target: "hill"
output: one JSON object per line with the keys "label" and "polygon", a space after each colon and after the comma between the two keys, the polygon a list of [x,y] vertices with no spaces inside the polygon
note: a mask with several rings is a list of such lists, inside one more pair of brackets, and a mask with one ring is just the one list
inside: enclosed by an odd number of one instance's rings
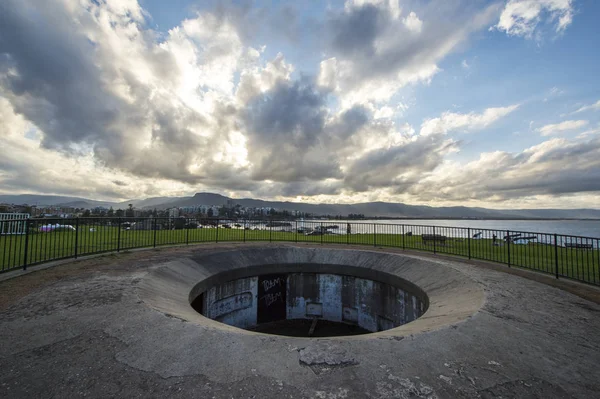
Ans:
{"label": "hill", "polygon": [[368,217],[397,218],[451,218],[504,219],[600,219],[600,209],[532,209],[498,210],[482,208],[471,208],[462,206],[450,207],[435,207],[419,205],[409,205],[401,203],[375,202],[348,204],[317,204],[293,202],[271,201],[249,198],[234,199],[219,194],[202,192],[190,197],[155,197],[144,199],[136,199],[120,202],[100,201],[76,197],[45,195],[0,195],[0,203],[25,204],[41,206],[66,206],[78,208],[91,208],[99,206],[110,207],[117,209],[126,209],[130,203],[136,208],[157,209],[203,205],[221,206],[229,203],[238,204],[244,207],[273,208],[292,211],[293,210],[320,215],[335,215],[362,214]]}

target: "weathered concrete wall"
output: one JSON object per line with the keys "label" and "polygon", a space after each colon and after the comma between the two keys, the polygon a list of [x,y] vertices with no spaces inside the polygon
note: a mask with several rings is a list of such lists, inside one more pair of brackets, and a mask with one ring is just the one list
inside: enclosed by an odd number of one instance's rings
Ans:
{"label": "weathered concrete wall", "polygon": [[219,321],[223,323],[241,328],[247,328],[257,324],[257,277],[251,277],[232,281],[213,287],[203,294],[202,309],[202,314],[212,319]]}
{"label": "weathered concrete wall", "polygon": [[[280,318],[295,319],[311,319],[315,317],[326,320],[354,324],[373,332],[382,331],[396,327],[412,321],[419,317],[424,311],[425,306],[416,296],[409,292],[385,283],[356,277],[322,273],[291,273],[285,275],[286,293],[286,313]],[[248,328],[257,324],[258,298],[257,285],[258,277],[250,277],[227,282],[214,286],[203,294],[202,314],[220,322],[241,328]]]}

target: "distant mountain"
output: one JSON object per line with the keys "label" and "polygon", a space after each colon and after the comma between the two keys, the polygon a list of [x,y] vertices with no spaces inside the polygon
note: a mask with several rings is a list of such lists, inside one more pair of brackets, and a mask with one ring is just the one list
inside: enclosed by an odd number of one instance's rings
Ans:
{"label": "distant mountain", "polygon": [[109,207],[117,204],[113,202],[92,200],[78,197],[47,195],[21,194],[23,195],[0,195],[0,203],[4,203],[20,205],[25,204],[32,206],[32,205],[39,206],[59,206],[79,208],[91,208],[100,206]]}
{"label": "distant mountain", "polygon": [[163,207],[168,205],[170,202],[180,200],[182,197],[152,197],[145,199],[133,199],[126,201],[121,202],[115,205],[117,208],[121,208],[123,209],[128,208],[129,204],[131,204],[136,208],[152,208],[159,205]]}
{"label": "distant mountain", "polygon": [[400,203],[375,202],[352,204],[316,204],[259,200],[250,198],[234,199],[217,194],[209,193],[197,193],[192,197],[185,197],[154,206],[158,209],[165,209],[171,207],[178,207],[200,205],[213,205],[220,206],[231,202],[245,207],[270,208],[276,208],[290,211],[294,210],[321,215],[335,215],[362,214],[373,217],[414,218],[488,218],[509,219],[513,218],[552,219],[566,219],[570,218],[593,219],[600,219],[600,210],[590,209],[578,209],[568,210],[548,209],[496,210],[481,208],[471,208],[462,206],[452,207],[438,207],[407,205]]}
{"label": "distant mountain", "polygon": [[99,206],[110,207],[117,209],[126,209],[130,203],[136,208],[157,209],[161,210],[176,207],[203,205],[221,206],[229,203],[238,204],[245,207],[268,208],[275,208],[290,211],[294,210],[319,215],[334,215],[363,214],[368,217],[411,218],[455,218],[504,219],[600,219],[600,210],[594,209],[533,209],[497,210],[482,208],[471,208],[462,206],[452,207],[435,207],[416,205],[408,205],[401,203],[375,202],[351,204],[316,204],[274,201],[269,201],[248,198],[234,199],[218,194],[210,193],[197,193],[191,197],[156,197],[118,202],[98,201],[77,197],[35,195],[0,195],[0,203],[58,206],[66,206],[78,208],[91,208]]}

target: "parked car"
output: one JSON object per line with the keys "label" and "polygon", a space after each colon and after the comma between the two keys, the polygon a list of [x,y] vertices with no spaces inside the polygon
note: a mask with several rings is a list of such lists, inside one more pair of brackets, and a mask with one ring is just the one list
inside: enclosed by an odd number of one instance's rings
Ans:
{"label": "parked car", "polygon": [[63,231],[72,231],[76,230],[73,226],[69,225],[62,225],[58,224],[52,225],[53,224],[50,224],[42,226],[39,229],[40,232],[44,232]]}

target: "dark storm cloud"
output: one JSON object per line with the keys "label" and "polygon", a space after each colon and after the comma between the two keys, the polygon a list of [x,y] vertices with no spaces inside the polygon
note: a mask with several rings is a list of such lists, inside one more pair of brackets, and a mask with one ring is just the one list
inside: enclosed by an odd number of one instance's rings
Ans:
{"label": "dark storm cloud", "polygon": [[346,90],[371,79],[384,78],[396,79],[401,72],[407,80],[412,76],[418,76],[419,72],[435,64],[467,38],[470,33],[488,25],[498,11],[498,6],[492,5],[482,11],[473,9],[473,4],[464,2],[437,2],[418,6],[417,18],[424,21],[421,28],[410,24],[409,9],[403,11],[400,17],[396,16],[386,2],[377,5],[367,4],[352,7],[342,13],[332,13],[327,23],[330,55],[350,63],[342,83]]}
{"label": "dark storm cloud", "polygon": [[360,56],[367,56],[372,55],[375,51],[374,42],[388,21],[388,18],[385,11],[374,5],[366,4],[360,7],[354,8],[350,13],[333,14],[328,24],[328,31],[331,37],[331,47],[342,54],[349,56],[357,55]]}
{"label": "dark storm cloud", "polygon": [[252,100],[244,112],[244,121],[247,131],[248,156],[253,165],[251,172],[252,177],[257,180],[294,181],[306,179],[317,180],[329,177],[340,177],[339,165],[334,153],[330,153],[324,145],[325,139],[325,120],[328,112],[325,106],[326,93],[319,91],[311,81],[305,79],[294,82],[280,81],[274,88]]}
{"label": "dark storm cloud", "polygon": [[[38,2],[34,8],[26,2],[8,0],[0,3],[0,50],[5,56],[0,59],[0,89],[11,102],[16,112],[23,115],[43,131],[42,146],[72,153],[74,144],[90,146],[99,160],[107,166],[122,169],[144,177],[158,177],[196,183],[200,180],[188,170],[194,158],[212,144],[192,132],[188,126],[201,126],[205,123],[202,117],[184,105],[176,103],[169,94],[160,94],[129,71],[116,69],[111,62],[111,50],[91,41],[80,32],[71,15],[53,2]],[[142,59],[156,76],[166,78],[168,70],[172,76],[179,72],[170,54],[142,40],[142,44],[148,45]],[[125,101],[114,93],[113,81],[126,86],[132,101]],[[7,73],[11,69],[18,73]]]}
{"label": "dark storm cloud", "polygon": [[432,171],[441,164],[445,155],[459,146],[457,142],[438,136],[434,137],[420,137],[416,140],[398,146],[370,151],[350,165],[345,177],[345,183],[355,191],[366,191],[372,188],[390,187],[398,193],[406,191],[414,184],[418,183],[424,173]]}
{"label": "dark storm cloud", "polygon": [[104,136],[114,134],[109,127],[126,104],[103,91],[100,75],[90,56],[94,51],[93,45],[83,40],[70,30],[72,23],[59,9],[46,2],[38,2],[35,7],[19,1],[5,0],[0,5],[0,52],[8,55],[0,66],[0,70],[15,68],[19,74],[6,74],[1,85],[19,99],[12,103],[17,112],[21,113],[45,131],[43,145],[49,148],[62,148],[73,142],[100,140]]}
{"label": "dark storm cloud", "polygon": [[338,122],[331,126],[332,131],[339,139],[345,139],[353,135],[372,121],[372,113],[362,105],[354,105],[353,107],[343,112],[340,117]]}

